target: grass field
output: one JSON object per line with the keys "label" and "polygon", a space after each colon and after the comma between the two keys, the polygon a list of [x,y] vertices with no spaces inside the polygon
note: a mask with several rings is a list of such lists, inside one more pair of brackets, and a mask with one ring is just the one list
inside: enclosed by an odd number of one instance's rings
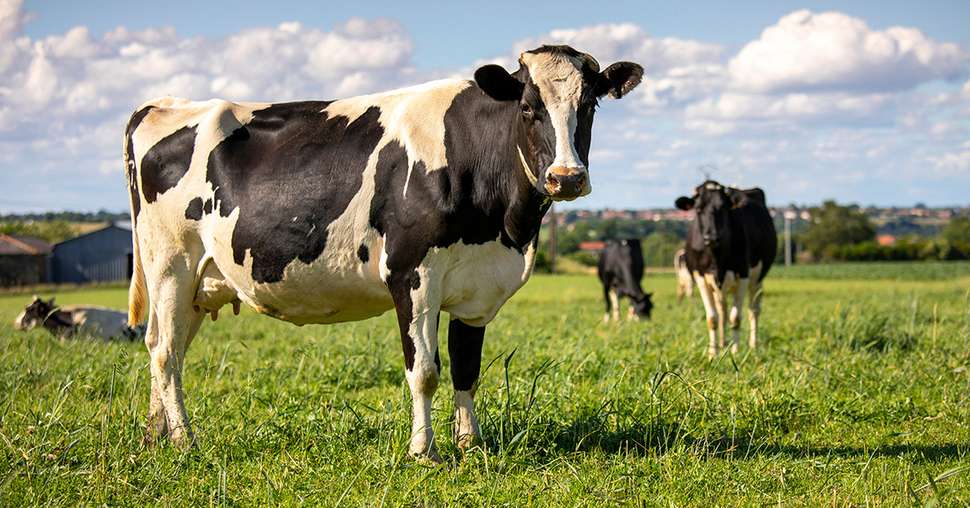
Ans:
{"label": "grass field", "polygon": [[[8,324],[28,297],[0,296],[0,505],[72,505],[79,504],[252,505],[306,503],[316,505],[594,505],[883,504],[970,504],[970,264],[908,264],[777,271],[767,280],[761,349],[708,361],[700,301],[676,303],[673,275],[650,275],[644,282],[657,304],[652,322],[604,325],[598,282],[591,276],[536,276],[489,325],[484,354],[487,365],[477,399],[486,446],[463,457],[450,440],[451,396],[447,354],[442,358],[444,379],[435,401],[436,431],[445,464],[436,468],[415,463],[406,457],[411,412],[399,339],[391,314],[360,323],[300,328],[250,313],[205,324],[188,355],[186,370],[187,403],[199,444],[190,452],[141,445],[149,390],[147,355],[142,344],[54,340],[42,331],[14,332]],[[123,288],[60,293],[59,302],[124,306]]]}

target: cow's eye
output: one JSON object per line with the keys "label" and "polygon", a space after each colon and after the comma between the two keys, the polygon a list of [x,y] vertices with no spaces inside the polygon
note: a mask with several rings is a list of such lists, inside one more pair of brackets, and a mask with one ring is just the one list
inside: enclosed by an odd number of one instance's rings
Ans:
{"label": "cow's eye", "polygon": [[532,119],[534,116],[534,110],[530,105],[526,103],[521,103],[521,111],[523,116],[528,119]]}

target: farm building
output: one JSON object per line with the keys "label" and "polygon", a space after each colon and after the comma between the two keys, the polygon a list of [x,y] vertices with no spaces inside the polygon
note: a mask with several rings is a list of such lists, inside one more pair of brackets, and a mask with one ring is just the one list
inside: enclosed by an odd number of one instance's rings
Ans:
{"label": "farm building", "polygon": [[47,259],[51,251],[51,245],[43,240],[33,237],[17,236],[0,234],[0,287],[18,286],[38,284],[47,281]]}
{"label": "farm building", "polygon": [[115,222],[105,227],[59,243],[54,246],[51,266],[50,281],[56,283],[84,283],[121,281],[129,279],[132,272],[132,236],[130,222]]}

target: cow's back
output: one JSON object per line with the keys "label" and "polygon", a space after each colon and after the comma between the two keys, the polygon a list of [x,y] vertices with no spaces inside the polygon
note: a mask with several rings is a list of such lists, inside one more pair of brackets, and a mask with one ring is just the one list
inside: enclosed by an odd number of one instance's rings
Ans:
{"label": "cow's back", "polygon": [[777,253],[777,235],[773,220],[767,208],[765,194],[761,188],[753,188],[741,191],[746,196],[737,210],[741,217],[748,249],[750,266],[754,267],[760,264],[759,282],[767,275],[773,263]]}

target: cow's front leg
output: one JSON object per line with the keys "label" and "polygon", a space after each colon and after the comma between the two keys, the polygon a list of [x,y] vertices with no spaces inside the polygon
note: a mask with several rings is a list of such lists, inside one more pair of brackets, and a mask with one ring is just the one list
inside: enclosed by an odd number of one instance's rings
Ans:
{"label": "cow's front leg", "polygon": [[718,341],[717,337],[718,321],[718,316],[715,303],[715,296],[705,276],[697,272],[693,272],[704,307],[709,338],[708,356],[712,358],[716,357],[718,353]]}
{"label": "cow's front leg", "polygon": [[422,281],[416,269],[400,274],[389,274],[387,283],[394,300],[400,329],[407,379],[412,398],[412,430],[408,452],[413,456],[440,462],[435,445],[431,419],[432,399],[438,385],[440,366],[437,343],[437,329],[440,303],[434,291],[430,290],[428,281]]}
{"label": "cow's front leg", "polygon": [[474,397],[480,373],[481,358],[485,327],[476,327],[468,325],[457,319],[452,319],[449,325],[448,346],[455,399],[455,413],[454,436],[456,446],[463,451],[481,444],[480,431],[474,407]]}

